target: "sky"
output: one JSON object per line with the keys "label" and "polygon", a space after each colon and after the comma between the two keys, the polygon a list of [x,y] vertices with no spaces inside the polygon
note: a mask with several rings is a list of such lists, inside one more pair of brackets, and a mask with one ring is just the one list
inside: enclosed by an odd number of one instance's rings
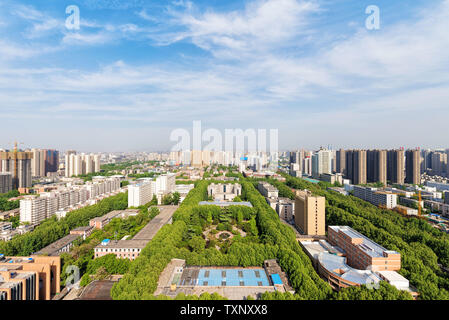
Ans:
{"label": "sky", "polygon": [[[176,143],[170,140],[170,133],[179,128],[191,131],[195,120],[201,121],[203,129],[278,129],[280,149],[315,148],[328,145],[337,148],[443,148],[448,147],[449,89],[449,0],[394,1],[390,0],[191,0],[160,1],[140,0],[0,0],[0,148],[11,148],[14,141],[22,142],[21,148],[52,148],[62,150],[72,149],[88,152],[168,151]],[[369,30],[365,23],[369,15],[365,10],[370,4],[379,7],[380,29]],[[68,29],[66,8],[72,5],[79,7],[80,25],[78,30]]]}

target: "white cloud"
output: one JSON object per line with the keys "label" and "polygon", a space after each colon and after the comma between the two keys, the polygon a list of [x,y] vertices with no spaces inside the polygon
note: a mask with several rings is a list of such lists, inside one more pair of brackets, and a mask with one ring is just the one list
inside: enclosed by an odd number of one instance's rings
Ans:
{"label": "white cloud", "polygon": [[183,12],[169,7],[168,11],[172,18],[172,23],[185,29],[179,32],[172,32],[160,35],[153,35],[154,39],[163,44],[168,44],[186,39],[190,40],[196,45],[221,57],[237,57],[243,54],[259,52],[275,47],[284,46],[291,40],[308,32],[307,18],[309,14],[316,12],[320,9],[315,1],[279,0],[257,0],[247,4],[244,11],[235,11],[227,13],[217,13],[209,10],[203,13],[197,13],[195,7],[190,3]]}

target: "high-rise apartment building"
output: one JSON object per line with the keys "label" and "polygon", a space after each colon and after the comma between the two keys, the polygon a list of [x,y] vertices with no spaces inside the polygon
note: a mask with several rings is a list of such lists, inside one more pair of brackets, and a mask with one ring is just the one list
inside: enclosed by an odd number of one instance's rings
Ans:
{"label": "high-rise apartment building", "polygon": [[13,151],[6,151],[0,152],[0,158],[1,164],[0,169],[2,173],[8,173],[8,172],[12,174],[12,185],[13,189],[26,188],[30,188],[32,185],[32,174],[31,165],[33,157],[33,152],[28,152],[18,151],[17,149]]}
{"label": "high-rise apartment building", "polygon": [[336,173],[340,173],[344,175],[345,177],[346,173],[346,151],[342,149],[336,151]]}
{"label": "high-rise apartment building", "polygon": [[45,172],[45,150],[36,149],[32,149],[31,151],[33,155],[33,157],[31,163],[31,173],[33,177],[42,177],[46,175]]}
{"label": "high-rise apartment building", "polygon": [[431,153],[431,164],[432,174],[434,175],[443,176],[444,173],[446,168],[447,160],[447,154],[440,151],[436,151]]}
{"label": "high-rise apartment building", "polygon": [[65,158],[65,176],[68,177],[77,176],[91,173],[100,172],[100,155],[88,154],[78,154],[74,151],[67,151]]}
{"label": "high-rise apartment building", "polygon": [[379,182],[384,184],[386,187],[387,183],[387,150],[367,150],[367,182],[371,183],[375,183]]}
{"label": "high-rise apartment building", "polygon": [[325,236],[325,198],[318,196],[313,196],[310,192],[306,191],[296,190],[295,205],[295,223],[298,228],[306,235],[314,235]]}
{"label": "high-rise apartment building", "polygon": [[405,182],[411,184],[421,184],[421,176],[420,172],[421,162],[421,158],[420,151],[418,150],[407,150],[406,153],[406,171]]}
{"label": "high-rise apartment building", "polygon": [[55,150],[45,150],[45,175],[50,172],[53,173],[58,171],[59,167],[59,151]]}
{"label": "high-rise apartment building", "polygon": [[73,167],[74,161],[72,156],[76,154],[76,151],[72,150],[68,150],[65,154],[65,175],[66,177],[70,177],[74,175],[73,172],[74,172]]}
{"label": "high-rise apartment building", "polygon": [[153,192],[152,189],[153,189],[151,181],[145,181],[143,182],[128,186],[128,207],[138,207],[146,204],[151,201],[153,196]]}
{"label": "high-rise apartment building", "polygon": [[351,180],[353,184],[357,185],[360,184],[367,184],[367,154],[366,150],[346,150],[346,178]]}
{"label": "high-rise apartment building", "polygon": [[449,179],[449,149],[447,149],[446,152],[446,177],[448,177]]}
{"label": "high-rise apartment building", "polygon": [[405,160],[405,154],[403,148],[398,150],[392,150],[388,151],[387,156],[387,180],[394,184],[404,184],[405,180],[405,172],[404,168]]}
{"label": "high-rise apartment building", "polygon": [[320,150],[313,154],[312,157],[312,176],[315,178],[320,178],[321,173],[322,174],[331,174],[332,172],[332,151],[323,149],[320,149]]}
{"label": "high-rise apartment building", "polygon": [[311,176],[312,174],[312,159],[310,154],[306,154],[303,163],[303,173],[306,175]]}
{"label": "high-rise apartment building", "polygon": [[36,224],[40,222],[45,219],[46,219],[47,215],[46,210],[46,199],[42,197],[31,197],[26,199],[20,200],[20,222],[27,222],[31,224]]}
{"label": "high-rise apartment building", "polygon": [[6,193],[12,190],[12,177],[11,173],[0,173],[0,194],[5,193]]}

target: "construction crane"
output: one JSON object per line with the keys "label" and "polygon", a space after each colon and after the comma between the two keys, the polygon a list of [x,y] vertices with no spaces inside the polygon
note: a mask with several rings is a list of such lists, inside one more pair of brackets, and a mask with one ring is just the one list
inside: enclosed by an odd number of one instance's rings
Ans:
{"label": "construction crane", "polygon": [[15,188],[18,187],[19,174],[18,173],[18,152],[19,154],[18,145],[24,143],[15,141],[13,144],[14,144],[14,150],[13,148],[12,152],[9,152],[10,156],[9,156],[11,161],[12,159],[13,163],[13,168],[10,167],[9,170],[13,169],[12,176],[13,181],[13,185]]}

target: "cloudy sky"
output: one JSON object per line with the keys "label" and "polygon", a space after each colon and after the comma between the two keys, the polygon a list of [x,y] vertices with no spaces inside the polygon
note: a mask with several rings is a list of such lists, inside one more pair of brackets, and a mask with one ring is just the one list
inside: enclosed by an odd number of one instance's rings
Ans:
{"label": "cloudy sky", "polygon": [[[13,141],[23,142],[23,147],[34,147],[96,151],[168,150],[175,144],[169,140],[171,130],[179,128],[191,129],[193,120],[201,120],[203,128],[279,129],[279,144],[281,149],[304,147],[311,148],[330,145],[336,147],[449,147],[449,0],[416,0],[412,1],[386,0],[192,0],[159,1],[151,0],[0,0],[0,148],[10,148]],[[364,24],[368,16],[364,11],[371,4],[380,8],[380,30],[368,30]],[[68,30],[66,8],[71,5],[79,6],[80,30]]]}

